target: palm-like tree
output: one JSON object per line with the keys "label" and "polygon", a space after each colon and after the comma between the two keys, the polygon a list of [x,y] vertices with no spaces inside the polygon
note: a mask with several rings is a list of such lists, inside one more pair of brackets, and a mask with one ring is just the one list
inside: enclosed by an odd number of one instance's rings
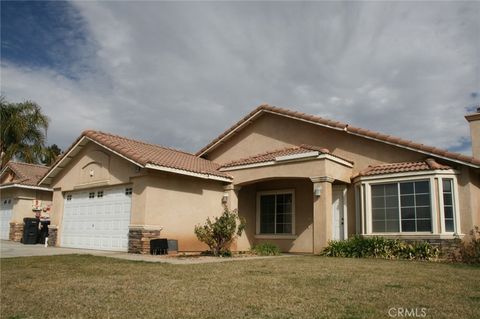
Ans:
{"label": "palm-like tree", "polygon": [[39,163],[42,158],[49,121],[49,118],[41,112],[41,107],[33,101],[27,101],[20,103],[8,103],[4,97],[0,97],[0,128],[1,168],[11,159],[17,159],[29,163]]}

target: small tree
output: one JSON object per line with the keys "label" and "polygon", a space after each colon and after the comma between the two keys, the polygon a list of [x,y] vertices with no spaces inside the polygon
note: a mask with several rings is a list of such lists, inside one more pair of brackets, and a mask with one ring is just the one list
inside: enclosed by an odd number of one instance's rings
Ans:
{"label": "small tree", "polygon": [[241,235],[245,228],[245,223],[244,219],[239,217],[236,210],[231,211],[225,206],[223,214],[219,217],[215,217],[213,221],[208,217],[204,226],[196,225],[194,231],[198,239],[208,245],[211,253],[216,256],[227,254],[230,252],[229,248],[234,239]]}

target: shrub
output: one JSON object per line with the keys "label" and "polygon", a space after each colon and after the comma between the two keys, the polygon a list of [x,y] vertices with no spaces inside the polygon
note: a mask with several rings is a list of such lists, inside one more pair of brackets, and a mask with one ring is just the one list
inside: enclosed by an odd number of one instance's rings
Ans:
{"label": "shrub", "polygon": [[454,261],[462,262],[470,264],[480,264],[480,228],[476,225],[470,232],[470,238],[465,238],[468,240],[463,240],[459,245],[458,251],[456,253],[453,257]]}
{"label": "shrub", "polygon": [[280,249],[277,245],[270,243],[264,243],[256,245],[250,250],[257,255],[264,256],[273,256],[280,255]]}
{"label": "shrub", "polygon": [[325,248],[321,254],[324,256],[339,257],[362,258],[370,257],[372,258],[395,259],[404,259],[427,260],[436,259],[439,254],[438,248],[432,246],[426,242],[416,242],[411,245],[396,239],[388,239],[376,236],[370,237],[355,236],[343,241],[330,241],[328,247]]}
{"label": "shrub", "polygon": [[204,226],[196,225],[194,230],[195,234],[199,240],[207,244],[211,253],[215,256],[232,256],[229,247],[234,239],[242,234],[245,227],[245,223],[243,219],[239,217],[236,210],[231,211],[225,206],[223,214],[219,217],[215,217],[213,221],[208,217]]}

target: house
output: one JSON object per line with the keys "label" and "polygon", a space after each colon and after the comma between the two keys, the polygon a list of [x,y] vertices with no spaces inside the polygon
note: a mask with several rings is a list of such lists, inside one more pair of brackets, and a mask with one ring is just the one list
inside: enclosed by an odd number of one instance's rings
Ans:
{"label": "house", "polygon": [[0,223],[0,239],[17,241],[21,240],[23,232],[23,218],[27,217],[34,218],[39,210],[49,210],[52,198],[52,190],[47,187],[42,187],[37,185],[41,177],[48,171],[48,167],[34,164],[18,163],[10,161],[5,166],[0,173],[0,191],[1,195],[0,204],[0,214],[1,218]]}
{"label": "house", "polygon": [[180,151],[97,131],[85,131],[39,181],[39,186],[53,189],[53,209],[50,242],[58,246],[127,251],[134,253],[149,253],[149,239],[157,237],[177,239],[180,251],[198,251],[206,248],[193,234],[195,224],[203,224],[206,218],[221,214],[223,205],[237,210],[247,223],[246,231],[233,246],[233,250],[247,250],[253,245],[263,242],[276,243],[284,252],[319,253],[331,239],[342,240],[354,234],[375,235],[413,240],[425,240],[438,243],[448,243],[457,236],[462,237],[480,221],[480,112],[466,116],[471,128],[474,157],[451,152],[318,117],[267,105],[261,105],[195,154]]}

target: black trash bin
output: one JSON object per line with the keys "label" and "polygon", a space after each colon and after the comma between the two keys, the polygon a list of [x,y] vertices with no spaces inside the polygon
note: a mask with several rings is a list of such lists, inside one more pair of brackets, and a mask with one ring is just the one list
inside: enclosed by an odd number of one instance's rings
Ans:
{"label": "black trash bin", "polygon": [[39,220],[35,218],[24,218],[24,225],[23,236],[22,240],[23,244],[37,244],[38,237],[39,231]]}
{"label": "black trash bin", "polygon": [[166,239],[154,239],[150,241],[150,253],[151,255],[155,255],[168,254],[168,240]]}

